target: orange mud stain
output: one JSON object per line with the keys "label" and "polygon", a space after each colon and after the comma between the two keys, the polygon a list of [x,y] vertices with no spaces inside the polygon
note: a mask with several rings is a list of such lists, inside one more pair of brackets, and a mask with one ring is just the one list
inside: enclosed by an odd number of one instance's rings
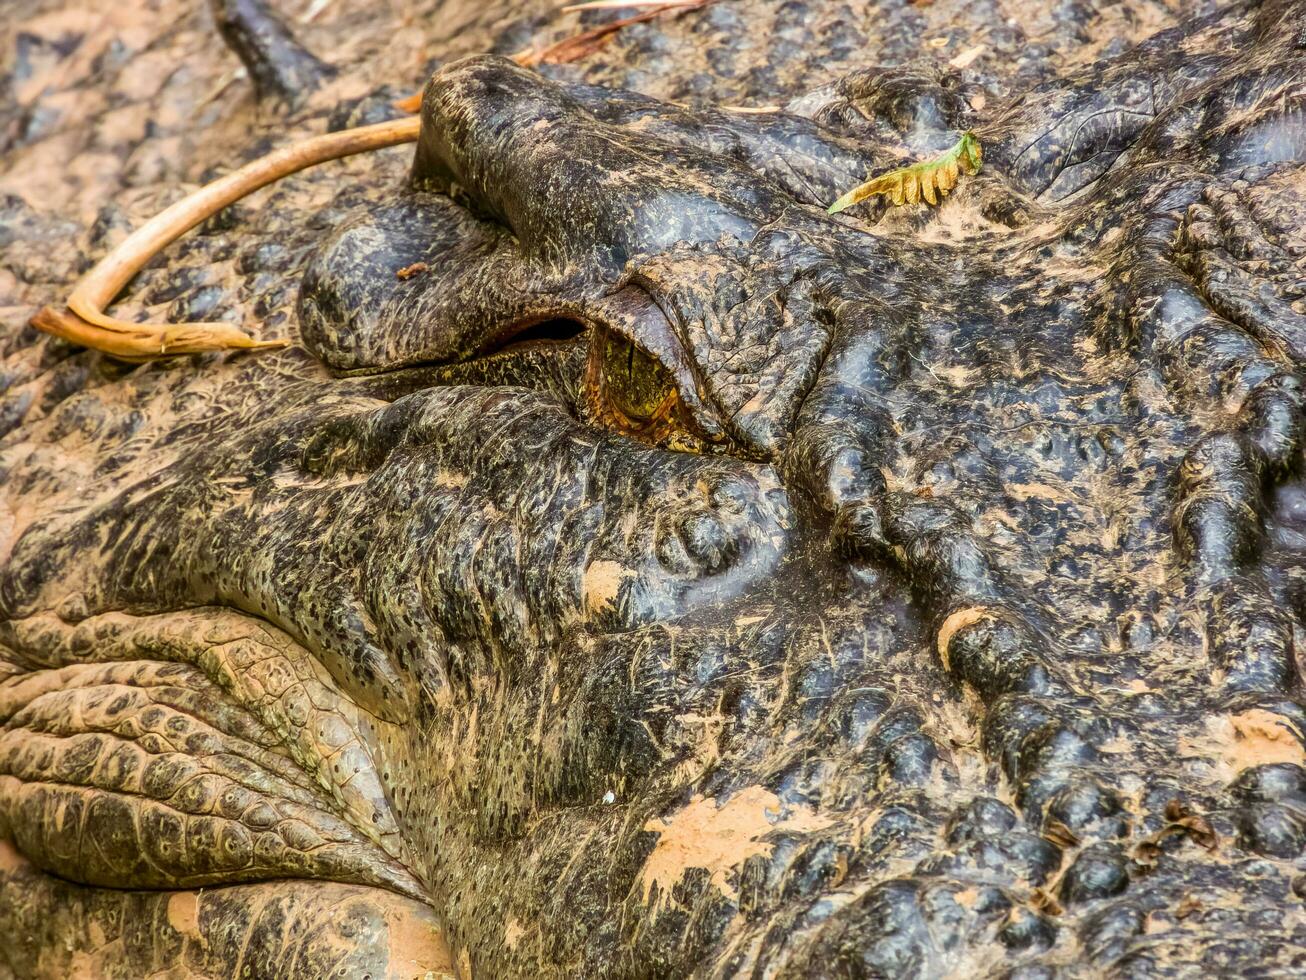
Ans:
{"label": "orange mud stain", "polygon": [[389,954],[389,972],[392,977],[421,977],[433,980],[453,980],[457,975],[451,950],[440,927],[425,909],[416,912],[406,902],[404,906],[387,911]]}
{"label": "orange mud stain", "polygon": [[176,892],[169,898],[167,906],[167,923],[177,932],[185,936],[198,937],[200,933],[197,893],[188,891]]}
{"label": "orange mud stain", "polygon": [[616,562],[600,560],[594,562],[587,567],[582,578],[582,594],[585,611],[591,616],[615,607],[622,582],[632,574],[623,566]]}
{"label": "orange mud stain", "polygon": [[671,904],[671,889],[691,867],[709,870],[711,883],[726,897],[735,900],[738,894],[727,876],[754,855],[769,856],[774,846],[763,838],[776,831],[814,832],[829,827],[833,821],[809,808],[795,807],[783,819],[779,815],[785,807],[776,795],[760,786],[752,786],[741,791],[719,806],[716,800],[696,795],[688,805],[666,820],[652,819],[642,829],[660,834],[659,838],[643,869],[640,880],[644,902],[649,903],[655,885],[658,891],[655,910]]}
{"label": "orange mud stain", "polygon": [[1227,783],[1244,770],[1252,767],[1280,763],[1306,765],[1306,751],[1302,744],[1302,734],[1288,718],[1265,709],[1255,708],[1233,715],[1220,715],[1207,719],[1205,732],[1198,737],[1180,739],[1180,749],[1183,754],[1210,758],[1217,766],[1219,779]]}

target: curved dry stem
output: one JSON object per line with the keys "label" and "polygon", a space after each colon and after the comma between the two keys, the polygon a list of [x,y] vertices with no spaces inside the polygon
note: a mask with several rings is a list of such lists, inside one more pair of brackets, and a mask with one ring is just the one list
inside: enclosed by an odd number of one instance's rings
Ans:
{"label": "curved dry stem", "polygon": [[313,137],[270,153],[209,184],[163,211],[130,235],[77,282],[64,309],[44,306],[31,320],[33,327],[129,361],[214,350],[285,346],[285,340],[257,341],[229,323],[143,324],[120,320],[105,314],[104,309],[139,270],[164,248],[207,218],[258,189],[292,173],[326,161],[416,140],[420,129],[420,117],[411,117]]}

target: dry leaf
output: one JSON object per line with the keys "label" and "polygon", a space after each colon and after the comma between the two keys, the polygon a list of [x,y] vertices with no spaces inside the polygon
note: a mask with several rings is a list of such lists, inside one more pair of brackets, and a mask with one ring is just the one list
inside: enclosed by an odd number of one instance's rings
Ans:
{"label": "dry leaf", "polygon": [[1051,916],[1060,916],[1064,910],[1059,900],[1050,892],[1042,888],[1035,888],[1032,892],[1029,899],[1029,905],[1036,910]]}
{"label": "dry leaf", "polygon": [[1046,822],[1042,837],[1062,849],[1066,849],[1080,845],[1080,839],[1066,824],[1054,818]]}
{"label": "dry leaf", "polygon": [[1166,805],[1164,813],[1167,823],[1154,833],[1137,844],[1134,849],[1135,860],[1142,864],[1150,866],[1155,864],[1161,852],[1160,842],[1169,836],[1182,835],[1208,850],[1216,850],[1219,845],[1219,838],[1207,819],[1195,813],[1179,799],[1172,799]]}
{"label": "dry leaf", "polygon": [[1159,838],[1164,835],[1156,834],[1137,842],[1133,850],[1133,859],[1138,864],[1150,868],[1156,865],[1160,855]]}
{"label": "dry leaf", "polygon": [[415,113],[419,111],[421,107],[422,97],[422,92],[420,91],[413,95],[393,102],[392,106],[401,111],[408,113]]}
{"label": "dry leaf", "polygon": [[982,44],[976,44],[960,53],[948,61],[951,66],[958,69],[963,69],[967,67],[983,54],[986,49],[986,45]]}

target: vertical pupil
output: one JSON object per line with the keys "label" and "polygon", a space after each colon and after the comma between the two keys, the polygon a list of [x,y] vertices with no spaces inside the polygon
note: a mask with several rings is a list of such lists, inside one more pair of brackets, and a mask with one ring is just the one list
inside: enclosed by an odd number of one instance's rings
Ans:
{"label": "vertical pupil", "polygon": [[640,422],[650,419],[662,404],[669,387],[669,380],[660,364],[632,342],[618,335],[608,334],[604,348],[604,382],[611,404],[631,421]]}

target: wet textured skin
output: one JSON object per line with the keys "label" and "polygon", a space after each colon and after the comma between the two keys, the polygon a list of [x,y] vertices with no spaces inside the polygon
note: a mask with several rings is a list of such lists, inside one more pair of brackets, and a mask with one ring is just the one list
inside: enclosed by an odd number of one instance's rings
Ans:
{"label": "wet textured skin", "polygon": [[[745,114],[584,85],[564,69],[552,81],[491,55],[449,62],[430,78],[412,171],[362,174],[334,209],[259,241],[236,226],[249,304],[274,332],[295,292],[299,345],[280,353],[129,370],[15,330],[9,342],[11,432],[0,449],[6,496],[0,663],[0,909],[14,975],[64,975],[76,949],[107,971],[287,974],[293,930],[249,910],[276,907],[322,925],[300,955],[316,965],[347,936],[368,964],[344,972],[446,970],[432,909],[465,971],[494,975],[1091,976],[1292,975],[1306,956],[1306,719],[1295,643],[1306,607],[1301,361],[1306,351],[1306,38],[1300,5],[1267,2],[1194,12],[1144,43],[1077,70],[1053,49],[974,76],[933,67],[855,68],[812,85],[779,25],[759,57],[752,31],[726,30],[775,113]],[[589,388],[588,347],[605,332],[636,341],[675,377],[695,454],[616,433]],[[969,127],[985,147],[985,167],[936,211],[871,204],[833,218],[822,207],[877,168],[944,149]],[[687,18],[637,35],[590,76],[635,87],[676,69],[662,96],[701,96],[696,57],[733,79],[741,73],[702,45],[669,60],[659,47]],[[201,238],[195,260],[144,284],[184,316],[218,286],[188,281],[221,257]],[[719,3],[699,23],[764,17],[757,6]],[[542,321],[563,339],[512,346],[514,332]],[[158,924],[134,944],[122,931],[125,910]],[[193,940],[209,923],[241,943]],[[995,14],[989,44],[1014,44]]]}

